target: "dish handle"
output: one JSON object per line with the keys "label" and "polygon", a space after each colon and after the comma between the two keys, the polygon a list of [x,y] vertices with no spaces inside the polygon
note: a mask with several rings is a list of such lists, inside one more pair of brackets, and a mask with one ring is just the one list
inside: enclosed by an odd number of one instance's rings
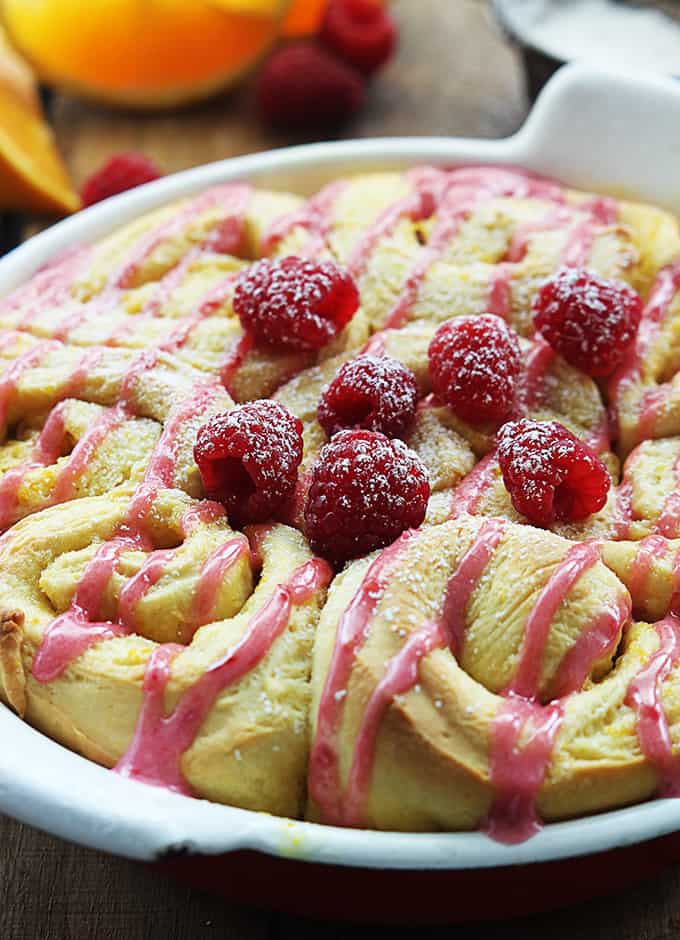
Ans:
{"label": "dish handle", "polygon": [[618,73],[576,63],[561,68],[544,88],[524,126],[513,139],[513,161],[542,175],[558,178],[571,185],[596,191],[603,190],[623,198],[635,198],[661,205],[680,214],[680,83],[673,79],[639,72]]}

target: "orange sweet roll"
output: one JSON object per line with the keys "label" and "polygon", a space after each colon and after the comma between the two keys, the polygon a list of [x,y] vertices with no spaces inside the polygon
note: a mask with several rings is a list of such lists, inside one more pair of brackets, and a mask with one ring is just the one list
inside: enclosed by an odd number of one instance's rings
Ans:
{"label": "orange sweet roll", "polygon": [[54,406],[42,423],[32,427],[30,421],[15,425],[14,435],[0,447],[0,527],[6,529],[19,519],[47,506],[88,495],[100,495],[141,477],[149,453],[159,439],[160,427],[154,420],[136,417],[118,406],[105,407],[76,399],[65,399]]}
{"label": "orange sweet roll", "polygon": [[638,445],[628,456],[624,464],[622,481],[619,492],[618,534],[620,538],[638,539],[651,534],[656,534],[669,538],[680,536],[680,505],[678,501],[677,486],[680,469],[680,438],[669,437],[663,439],[647,440]]}
{"label": "orange sweet roll", "polygon": [[49,340],[37,341],[27,334],[1,334],[8,342],[6,352],[28,347],[0,373],[0,408],[7,439],[0,448],[0,526],[4,529],[26,515],[55,504],[105,493],[141,480],[150,472],[160,485],[179,487],[195,497],[201,494],[200,478],[191,453],[197,428],[212,415],[230,408],[233,403],[218,381],[185,366],[165,354],[146,351],[134,354],[98,347],[80,348]]}
{"label": "orange sweet roll", "polygon": [[[281,526],[271,528],[261,542],[262,570],[258,577],[253,570],[248,539],[230,529],[219,505],[193,501],[177,489],[155,489],[151,498],[143,485],[50,508],[17,524],[2,564],[2,595],[13,611],[14,632],[20,630],[26,719],[71,748],[129,777],[185,793],[260,810],[292,815],[299,812],[306,766],[307,740],[305,731],[310,650],[316,618],[331,571],[325,563],[313,559],[300,534]],[[0,677],[17,667],[5,653]],[[3,699],[13,701],[3,682]]]}
{"label": "orange sweet roll", "polygon": [[636,443],[649,438],[660,438],[675,434],[680,426],[678,422],[678,390],[677,373],[680,362],[677,338],[677,330],[680,290],[680,262],[676,260],[659,269],[648,295],[637,337],[622,364],[609,381],[608,392],[616,417],[621,447],[624,454],[629,452]]}
{"label": "orange sweet roll", "polygon": [[[76,248],[40,271],[30,283],[3,300],[0,306],[0,325],[6,328],[19,328],[80,344],[95,343],[138,346],[162,343],[182,351],[184,346],[227,346],[222,324],[204,324],[204,319],[233,316],[231,301],[235,280],[244,258],[257,253],[259,234],[271,217],[296,202],[295,197],[270,193],[256,193],[244,184],[233,183],[217,187],[185,201],[154,212],[122,228],[92,248]],[[184,325],[159,322],[165,319],[184,319]],[[195,339],[202,333],[208,333],[202,344]]]}
{"label": "orange sweet roll", "polygon": [[[45,415],[63,399],[75,397],[101,405],[115,405],[122,401],[135,415],[163,420],[174,405],[187,398],[195,387],[216,380],[182,363],[167,353],[153,349],[137,351],[95,346],[81,347],[66,345],[56,340],[39,340],[26,333],[0,333],[0,366],[5,366],[0,375],[0,426],[5,434],[17,423]],[[229,401],[222,389],[221,394]]]}
{"label": "orange sweet roll", "polygon": [[[315,648],[313,674],[313,734],[309,782],[311,818],[339,824],[386,829],[424,830],[484,828],[503,842],[525,838],[546,819],[625,801],[628,782],[621,773],[620,790],[612,792],[596,753],[575,763],[568,754],[571,739],[585,728],[574,700],[590,697],[592,704],[627,692],[620,665],[611,672],[612,658],[630,622],[630,599],[624,585],[603,566],[596,545],[569,542],[548,532],[495,519],[465,518],[407,534],[383,552],[352,564],[333,586],[321,620]],[[627,774],[638,783],[632,754]],[[601,716],[604,734],[614,717]]]}
{"label": "orange sweet roll", "polygon": [[359,283],[366,313],[373,328],[398,328],[411,320],[426,319],[438,322],[453,315],[490,311],[509,319],[523,336],[533,333],[529,299],[542,280],[560,265],[587,266],[608,276],[634,276],[641,255],[633,237],[627,205],[600,197],[578,195],[555,184],[517,170],[462,167],[449,171],[421,168],[401,174],[373,174],[327,185],[301,208],[274,226],[264,244],[275,253],[329,254],[348,267]]}
{"label": "orange sweet roll", "polygon": [[[203,382],[165,413],[162,431],[144,464],[143,475],[132,484],[112,489],[103,497],[85,496],[68,505],[48,508],[13,526],[3,541],[7,601],[13,635],[21,635],[23,699],[8,679],[3,696],[38,726],[88,756],[127,775],[181,791],[252,806],[237,766],[233,785],[222,781],[225,763],[242,761],[242,752],[251,752],[250,785],[263,774],[264,752],[280,754],[286,770],[273,773],[273,780],[287,779],[261,794],[256,808],[295,813],[302,785],[306,747],[304,728],[306,678],[299,680],[299,662],[306,662],[303,646],[311,642],[313,612],[332,573],[326,563],[312,558],[301,535],[282,527],[261,532],[256,565],[247,539],[227,526],[224,511],[218,504],[191,500],[202,491],[192,452],[198,426],[231,403],[218,382]],[[283,697],[292,696],[291,685],[301,681],[300,699],[283,718],[265,693],[250,714],[275,714],[254,743],[240,735],[230,748],[199,746],[200,733],[223,692],[228,700],[233,688],[266,658],[278,679],[279,664],[269,659],[274,644],[289,628],[297,633],[292,645],[281,640],[294,676],[281,680]],[[142,373],[145,391],[152,386],[152,371],[159,366],[153,359],[127,372],[120,386],[118,405],[108,413],[129,408]],[[161,703],[184,643],[186,672],[173,721],[166,727]],[[98,690],[109,705],[114,699],[116,714],[94,728],[89,700]],[[16,650],[6,653],[2,675],[17,676]],[[184,771],[185,752],[195,754],[199,770]],[[243,609],[244,613],[232,631],[231,619]],[[25,578],[23,589],[14,582],[22,570]],[[265,689],[271,678],[266,670]]]}

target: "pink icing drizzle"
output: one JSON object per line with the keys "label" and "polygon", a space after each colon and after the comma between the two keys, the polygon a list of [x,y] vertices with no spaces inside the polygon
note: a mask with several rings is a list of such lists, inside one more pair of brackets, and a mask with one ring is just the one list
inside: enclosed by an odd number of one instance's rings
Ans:
{"label": "pink icing drizzle", "polygon": [[637,551],[629,570],[628,577],[628,589],[635,605],[636,599],[643,596],[646,592],[648,579],[653,562],[662,558],[667,554],[669,547],[667,540],[659,535],[650,535],[640,541],[637,545]]}
{"label": "pink icing drizzle", "polygon": [[466,188],[462,193],[454,187],[443,200],[433,229],[427,244],[422,248],[402,287],[400,295],[384,321],[383,329],[403,327],[409,318],[410,312],[417,298],[422,281],[433,264],[438,260],[458,231],[461,224],[469,214],[476,200]]}
{"label": "pink icing drizzle", "polygon": [[633,515],[632,498],[633,494],[632,487],[632,483],[624,477],[624,479],[617,489],[616,500],[613,522],[613,534],[618,539],[627,539],[630,535],[631,524],[634,520]]}
{"label": "pink icing drizzle", "polygon": [[343,818],[342,799],[340,788],[337,741],[343,709],[343,701],[356,655],[366,637],[370,621],[382,596],[391,574],[414,533],[409,530],[375,559],[371,564],[358,590],[339,621],[332,657],[319,704],[316,733],[311,749],[309,765],[309,789],[312,797],[318,805],[323,819],[329,822]]}
{"label": "pink icing drizzle", "polygon": [[447,173],[433,168],[425,167],[410,171],[406,175],[408,181],[413,187],[409,193],[384,209],[370,226],[365,229],[357,240],[346,266],[353,277],[358,278],[365,272],[368,262],[380,241],[391,235],[401,220],[407,218],[414,222],[428,218],[434,211],[442,196],[446,185]]}
{"label": "pink icing drizzle", "polygon": [[663,683],[680,658],[680,621],[672,615],[654,625],[660,642],[659,646],[646,665],[630,684],[625,703],[635,710],[637,717],[637,733],[641,751],[654,767],[659,775],[658,794],[665,797],[680,797],[680,762],[673,754],[670,733],[661,695]]}
{"label": "pink icing drizzle", "polygon": [[630,621],[631,607],[627,596],[620,597],[617,604],[605,608],[588,628],[581,633],[574,644],[565,655],[559,667],[554,680],[554,698],[561,698],[581,689],[585,681],[591,673],[595,663],[614,652],[624,626]]}
{"label": "pink icing drizzle", "polygon": [[211,407],[220,391],[217,383],[213,378],[195,387],[193,395],[173,412],[166,422],[162,433],[149,461],[142,486],[167,487],[172,485],[179,443],[179,436],[185,424]]}
{"label": "pink icing drizzle", "polygon": [[250,555],[250,548],[246,538],[238,537],[225,543],[215,550],[206,560],[202,568],[194,598],[190,622],[196,628],[212,621],[216,610],[219,592],[228,571],[242,558]]}
{"label": "pink icing drizzle", "polygon": [[198,312],[201,319],[211,316],[215,313],[232,297],[237,279],[239,274],[235,272],[227,275],[209,290],[199,302],[198,307]]}
{"label": "pink icing drizzle", "polygon": [[[502,705],[492,724],[490,747],[490,779],[495,791],[494,801],[483,828],[492,839],[507,844],[515,844],[529,838],[538,832],[542,825],[536,809],[536,799],[543,783],[563,716],[563,707],[559,701],[544,707],[511,694]],[[520,750],[518,746],[520,736],[530,725],[532,730],[529,738]]]}
{"label": "pink icing drizzle", "polygon": [[[680,286],[680,259],[659,271],[644,309],[642,319],[635,342],[626,354],[622,363],[609,381],[609,396],[612,403],[618,404],[624,392],[632,385],[640,380],[643,359],[658,334],[661,325]],[[638,437],[641,425],[646,429],[645,436],[649,435],[663,403],[663,396],[658,394],[658,389],[652,389],[650,395],[643,396],[638,425]]]}
{"label": "pink icing drizzle", "polygon": [[454,656],[460,657],[463,648],[466,626],[466,613],[472,595],[479,581],[502,537],[505,525],[502,520],[490,519],[482,525],[474,542],[463,557],[448,583],[442,618],[445,628],[448,644]]}
{"label": "pink icing drizzle", "polygon": [[680,552],[676,551],[673,561],[672,570],[672,592],[670,604],[670,613],[676,616],[680,616]]}
{"label": "pink icing drizzle", "polygon": [[93,424],[75,446],[66,465],[57,477],[51,499],[55,503],[60,503],[72,498],[75,490],[75,482],[83,473],[97,450],[109,434],[123,423],[127,416],[123,409],[114,408],[104,412]]}
{"label": "pink icing drizzle", "polygon": [[595,238],[595,230],[592,219],[583,219],[574,227],[569,236],[562,258],[562,264],[571,267],[583,267],[587,263]]}
{"label": "pink icing drizzle", "polygon": [[514,676],[507,693],[517,697],[534,699],[538,693],[539,671],[551,624],[560,606],[581,576],[599,560],[599,550],[594,544],[585,542],[572,545],[564,558],[559,564],[541,591],[525,625],[523,642]]}
{"label": "pink icing drizzle", "polygon": [[264,235],[262,241],[262,252],[269,255],[297,226],[306,229],[310,235],[309,242],[297,253],[310,258],[321,253],[326,248],[326,239],[332,227],[332,214],[335,203],[347,186],[346,181],[335,181],[326,186],[299,208],[274,221]]}
{"label": "pink icing drizzle", "polygon": [[142,566],[135,576],[130,579],[120,593],[118,604],[118,621],[132,632],[136,629],[135,608],[139,602],[160,579],[177,552],[172,549],[152,551],[146,558]]}
{"label": "pink icing drizzle", "polygon": [[69,609],[53,621],[44,634],[34,659],[32,670],[34,678],[39,682],[45,684],[53,681],[63,674],[67,666],[98,641],[126,633],[125,627],[109,622],[100,622],[102,597],[117,565],[119,557],[123,550],[135,547],[129,540],[122,538],[102,545],[87,566],[74,595]]}
{"label": "pink icing drizzle", "polygon": [[[208,251],[224,253],[236,252],[241,249],[245,232],[245,214],[252,192],[251,187],[243,184],[228,184],[201,194],[185,206],[174,216],[140,238],[122,264],[109,280],[103,291],[87,305],[74,300],[73,306],[53,331],[53,338],[64,340],[77,328],[93,317],[116,310],[123,291],[130,287],[143,261],[165,239],[179,233],[194,213],[200,213],[221,202],[226,216],[211,229],[203,242],[190,249],[181,261],[160,278],[152,295],[139,315],[129,315],[114,329],[106,344],[110,346],[120,345],[145,318],[160,316],[163,304],[182,282],[187,272],[199,257]],[[208,303],[199,307],[199,314],[194,323],[215,311],[219,305],[216,301],[224,293],[226,284],[235,281],[235,273],[217,285]],[[82,267],[82,258],[76,267],[72,262],[59,271],[59,300],[70,299],[70,277]],[[29,311],[24,320],[32,319],[35,314]],[[173,348],[186,340],[187,326],[183,340],[173,344]]]}
{"label": "pink icing drizzle", "polygon": [[[544,707],[536,701],[540,663],[551,623],[560,605],[576,582],[599,559],[599,549],[594,543],[576,543],[569,551],[542,590],[526,622],[524,640],[514,678],[505,693],[505,700],[492,724],[490,751],[490,779],[495,789],[495,797],[484,829],[493,839],[510,844],[522,841],[534,834],[541,826],[535,803],[545,777],[563,715],[562,701],[555,701]],[[621,599],[614,609],[603,611],[587,631],[582,634],[562,662],[555,681],[562,694],[567,694],[580,686],[596,661],[612,649],[629,614],[627,599]],[[520,750],[518,746],[520,737],[530,726],[530,737]]]}
{"label": "pink icing drizzle", "polygon": [[[181,263],[172,268],[159,282],[157,289],[141,313],[154,316],[160,316],[164,305],[171,297],[176,288],[181,285],[192,265],[204,254],[211,251],[223,254],[237,254],[242,247],[245,233],[245,216],[252,194],[251,187],[243,185],[233,185],[230,191],[227,191],[223,206],[226,216],[208,235],[205,240],[187,253]],[[199,313],[201,318],[214,312],[220,304],[216,302],[218,296],[224,296],[226,283],[232,285],[237,275],[231,274],[210,291],[209,298],[199,303]]]}
{"label": "pink icing drizzle", "polygon": [[674,461],[673,472],[676,489],[671,492],[665,501],[655,527],[656,532],[668,538],[676,538],[680,533],[680,493],[677,488],[680,486],[680,452]]}
{"label": "pink icing drizzle", "polygon": [[[151,542],[145,530],[146,520],[158,488],[171,486],[177,457],[178,435],[184,423],[203,411],[212,402],[216,389],[215,383],[208,382],[196,389],[195,395],[176,410],[167,421],[160,439],[152,454],[142,483],[137,489],[128,507],[124,521],[120,524],[112,540],[102,545],[88,565],[76,589],[70,608],[56,619],[44,633],[33,663],[33,674],[39,682],[48,683],[59,677],[72,662],[98,640],[128,632],[122,624],[97,622],[103,594],[116,568],[120,554],[125,550],[150,550]],[[133,603],[144,591],[145,578],[153,583],[163,574],[156,560],[162,557],[167,563],[168,554],[152,553],[146,564],[146,572],[130,590],[130,604],[123,600],[123,611],[129,613]],[[133,367],[139,368],[139,361]]]}
{"label": "pink icing drizzle", "polygon": [[[176,656],[183,651],[183,647],[175,644],[164,644],[155,648],[149,658],[145,672],[143,687],[143,700],[132,741],[127,751],[113,770],[121,775],[155,785],[163,786],[173,791],[189,796],[193,795],[181,772],[178,755],[176,756],[172,747],[166,745],[165,736],[162,742],[158,739],[159,730],[165,727],[166,718],[164,707],[165,692],[170,676],[171,665]],[[155,744],[151,749],[147,743],[155,740]]]}
{"label": "pink icing drizzle", "polygon": [[562,205],[542,218],[520,224],[513,233],[505,255],[496,266],[493,272],[487,302],[487,308],[489,312],[508,320],[510,316],[512,299],[511,279],[514,265],[518,264],[526,257],[530,236],[536,233],[553,230],[569,221],[573,213]]}
{"label": "pink icing drizzle", "polygon": [[90,374],[92,369],[99,364],[103,354],[103,349],[95,347],[86,350],[78,361],[65,386],[61,393],[64,398],[74,396],[81,393],[82,389]]}
{"label": "pink icing drizzle", "polygon": [[386,352],[386,341],[387,337],[385,331],[378,331],[371,337],[362,349],[362,353],[375,356],[384,356]]}
{"label": "pink icing drizzle", "polygon": [[25,374],[38,365],[49,353],[58,348],[58,344],[52,341],[41,341],[14,360],[0,378],[0,426],[4,427],[7,423],[8,411],[21,379]]}
{"label": "pink icing drizzle", "polygon": [[639,404],[639,411],[636,436],[639,441],[653,437],[656,424],[662,413],[669,394],[670,383],[662,383],[643,392]]}
{"label": "pink icing drizzle", "polygon": [[484,494],[491,486],[495,478],[498,467],[497,457],[495,451],[488,454],[477,463],[473,469],[454,490],[451,498],[449,518],[456,518],[462,514],[467,513],[474,515],[481,499]]}
{"label": "pink icing drizzle", "polygon": [[[558,185],[519,170],[490,166],[486,167],[461,167],[449,172],[446,191],[438,207],[434,226],[427,243],[422,249],[407,277],[399,297],[385,320],[384,328],[402,327],[408,319],[423,281],[432,265],[440,259],[468,216],[481,202],[500,196],[510,196],[543,198],[560,204],[564,203],[564,193]],[[496,301],[507,314],[508,293],[509,285],[501,284]],[[502,272],[500,276],[504,277],[507,272]]]}
{"label": "pink icing drizzle", "polygon": [[[170,269],[159,281],[152,295],[146,303],[138,316],[144,316],[157,317],[161,315],[164,305],[169,301],[176,289],[180,287],[192,266],[201,255],[203,250],[201,246],[197,245],[186,253],[181,262]],[[125,320],[134,327],[135,317],[129,316]]]}
{"label": "pink icing drizzle", "polygon": [[465,626],[465,613],[471,597],[504,531],[505,523],[501,520],[488,520],[481,527],[473,543],[449,579],[441,616],[437,620],[410,634],[400,651],[390,660],[385,673],[374,690],[363,715],[355,744],[352,763],[345,792],[341,792],[338,767],[337,738],[342,712],[342,701],[356,653],[366,637],[370,621],[391,571],[397,560],[392,547],[379,556],[370,568],[338,627],[336,646],[319,707],[317,731],[310,761],[310,790],[325,820],[351,826],[361,826],[372,775],[377,736],[384,714],[396,695],[410,691],[417,682],[420,660],[432,650],[449,645],[455,653],[461,647]]}
{"label": "pink icing drizzle", "polygon": [[63,405],[58,405],[51,412],[35,444],[29,460],[8,470],[4,475],[0,484],[0,528],[4,529],[15,521],[18,496],[18,492],[26,475],[30,470],[42,468],[56,461],[60,454],[64,440],[64,428]]}
{"label": "pink icing drizzle", "polygon": [[197,526],[210,524],[225,518],[226,513],[223,506],[215,501],[207,500],[202,500],[201,502],[192,506],[187,509],[182,518],[181,525],[182,531],[185,537],[191,533]]}
{"label": "pink icing drizzle", "polygon": [[224,387],[231,395],[233,380],[236,373],[243,363],[246,357],[253,347],[254,341],[250,333],[244,333],[234,345],[223,361],[220,372],[221,380]]}
{"label": "pink icing drizzle", "polygon": [[[30,459],[6,472],[0,483],[0,528],[5,528],[15,520],[18,502],[18,492],[26,476],[31,470],[40,469],[56,462],[65,446],[64,405],[63,401],[52,409],[37,440]],[[91,427],[75,446],[66,464],[57,476],[47,506],[63,502],[72,498],[76,480],[85,470],[93,455],[108,433],[121,423],[125,416],[121,409],[112,409],[103,414]]]}
{"label": "pink icing drizzle", "polygon": [[545,376],[555,360],[556,354],[550,345],[540,336],[536,336],[532,346],[526,357],[523,371],[520,377],[519,386],[517,390],[517,400],[522,410],[527,411],[535,407],[540,403],[544,388]]}
{"label": "pink icing drizzle", "polygon": [[605,413],[597,426],[592,431],[584,441],[595,453],[599,455],[611,449],[611,436],[609,418],[607,414]]}
{"label": "pink icing drizzle", "polygon": [[512,297],[511,277],[513,268],[507,262],[501,262],[495,267],[490,286],[487,301],[487,311],[505,320],[509,319],[511,311]]}
{"label": "pink icing drizzle", "polygon": [[[325,821],[357,826],[363,824],[374,762],[379,727],[392,700],[416,686],[420,661],[431,651],[449,644],[454,651],[460,648],[464,625],[464,611],[502,535],[503,522],[490,519],[479,531],[478,536],[449,581],[441,619],[411,634],[400,651],[393,657],[371,697],[360,724],[345,792],[341,792],[338,764],[337,737],[345,689],[356,652],[365,637],[369,622],[384,588],[370,569],[338,628],[337,641],[319,709],[317,734],[310,764],[310,791]],[[495,719],[491,732],[490,777],[496,795],[484,828],[495,839],[510,843],[524,840],[541,828],[535,803],[546,773],[563,716],[562,702],[554,702],[544,707],[523,694],[510,689]],[[543,590],[524,629],[535,654],[541,656],[545,622],[549,626],[559,606],[579,576],[600,557],[596,545],[575,544]],[[603,612],[565,659],[558,680],[567,692],[579,687],[593,663],[612,647],[630,611],[624,599],[614,609]],[[519,738],[531,727],[529,738],[519,750]]]}
{"label": "pink icing drizzle", "polygon": [[113,273],[108,286],[120,289],[126,289],[132,286],[142,264],[164,240],[168,240],[181,233],[183,228],[194,216],[208,211],[217,205],[223,203],[226,212],[238,214],[243,212],[250,196],[250,188],[243,184],[230,183],[215,187],[202,193],[190,200],[176,213],[153,228],[139,239],[119,270]]}
{"label": "pink icing drizzle", "polygon": [[26,328],[30,323],[44,308],[60,306],[70,299],[70,291],[74,278],[79,274],[90,255],[91,249],[86,246],[74,246],[54,257],[41,267],[29,281],[14,291],[0,302],[0,309],[3,313],[15,310],[22,306],[27,307],[19,323],[21,329]]}
{"label": "pink icing drizzle", "polygon": [[374,765],[378,731],[387,710],[396,696],[409,692],[417,684],[420,661],[433,650],[444,646],[446,642],[440,623],[436,622],[410,634],[400,651],[391,659],[383,676],[373,692],[365,710],[355,743],[352,763],[343,800],[343,823],[348,826],[360,827],[363,821]]}
{"label": "pink icing drizzle", "polygon": [[509,246],[503,260],[512,263],[518,263],[526,257],[530,236],[540,232],[552,231],[568,223],[572,217],[572,211],[564,206],[560,206],[542,218],[520,224],[512,235]]}
{"label": "pink icing drizzle", "polygon": [[188,795],[193,794],[181,771],[181,758],[193,743],[218,696],[228,687],[239,681],[262,661],[275,641],[287,627],[293,605],[303,603],[331,580],[332,572],[326,563],[314,558],[296,570],[288,582],[277,587],[269,600],[252,618],[241,640],[219,660],[210,667],[180,698],[173,711],[166,717],[163,705],[164,694],[170,675],[170,664],[177,652],[177,647],[158,647],[149,661],[144,687],[144,699],[134,736],[128,750],[115,767],[115,772],[153,785],[160,786]]}

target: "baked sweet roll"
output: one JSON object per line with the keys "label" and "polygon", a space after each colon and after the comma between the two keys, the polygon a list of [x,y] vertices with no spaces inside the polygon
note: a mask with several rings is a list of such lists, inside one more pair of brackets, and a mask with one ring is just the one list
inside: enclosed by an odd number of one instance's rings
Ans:
{"label": "baked sweet roll", "polygon": [[[312,351],[271,345],[253,347],[233,309],[234,290],[245,260],[259,256],[264,235],[276,218],[301,202],[296,196],[255,190],[239,183],[215,188],[192,199],[158,210],[122,228],[98,244],[71,248],[41,270],[33,280],[4,299],[0,305],[0,329],[24,331],[34,336],[84,347],[103,346],[135,351],[150,349],[167,353],[192,367],[219,376],[238,401],[269,394],[286,378],[317,359]],[[353,319],[347,338],[339,337],[335,348],[364,342],[368,334],[361,315]]]}
{"label": "baked sweet roll", "polygon": [[531,835],[544,820],[560,819],[679,792],[680,510],[676,497],[680,444],[672,407],[680,237],[675,219],[660,210],[575,191],[518,170],[493,167],[423,168],[337,180],[307,200],[238,183],[219,186],[144,216],[92,245],[71,247],[0,303],[0,697],[35,727],[116,772],[182,793],[248,808],[343,825],[419,830],[480,828],[508,842]]}
{"label": "baked sweet roll", "polygon": [[117,407],[105,407],[76,399],[65,399],[51,409],[46,418],[30,418],[15,426],[15,437],[6,441],[0,448],[0,528],[4,530],[19,519],[44,507],[88,495],[102,495],[119,486],[141,479],[150,452],[157,443],[161,430],[159,423],[146,418],[139,418]]}
{"label": "baked sweet roll", "polygon": [[326,564],[313,558],[299,532],[278,525],[253,534],[254,544],[229,528],[219,505],[193,501],[176,490],[157,491],[152,499],[139,488],[136,493],[121,491],[47,509],[17,524],[3,543],[0,588],[4,601],[13,600],[4,615],[0,657],[4,698],[29,721],[68,746],[122,774],[188,794],[283,815],[298,815],[302,808],[306,768],[309,659],[316,620],[330,572]]}
{"label": "baked sweet roll", "polygon": [[654,208],[581,193],[520,171],[495,167],[465,167],[448,171],[420,168],[399,174],[375,174],[332,183],[274,227],[263,245],[275,254],[329,255],[345,265],[360,286],[364,308],[373,328],[400,327],[413,320],[440,322],[455,314],[497,313],[509,320],[521,335],[532,335],[531,302],[541,282],[561,264],[592,269],[607,277],[623,277],[645,295],[657,270],[680,253],[680,241],[674,218]]}
{"label": "baked sweet roll", "polygon": [[[611,756],[596,749],[574,761],[567,741],[583,733],[581,712],[571,703],[588,696],[593,704],[625,697],[622,675],[633,672],[625,656],[612,673],[610,665],[630,615],[630,598],[623,584],[601,563],[596,545],[575,544],[528,526],[466,517],[406,535],[379,555],[353,563],[333,584],[317,635],[313,675],[315,729],[310,760],[311,816],[330,823],[407,830],[461,829],[485,825],[497,835],[524,837],[536,823],[536,798],[543,818],[563,817],[615,804],[614,782],[604,769]],[[620,793],[646,776],[635,767],[635,730],[631,712],[630,766],[621,775]],[[587,716],[594,732],[600,723],[603,738],[620,717],[594,708]]]}
{"label": "baked sweet roll", "polygon": [[680,432],[680,387],[677,380],[677,371],[680,364],[680,349],[677,338],[680,321],[680,262],[676,261],[660,269],[646,302],[641,325],[634,344],[619,367],[611,377],[608,384],[608,395],[616,414],[622,454],[626,455],[638,442],[651,438],[662,438]]}
{"label": "baked sweet roll", "polygon": [[203,486],[191,452],[198,427],[211,416],[234,404],[220,383],[162,353],[145,352],[140,355],[96,346],[86,351],[54,341],[37,341],[31,335],[14,332],[5,334],[4,356],[19,353],[15,360],[6,359],[8,365],[0,380],[0,423],[7,436],[0,448],[0,529],[4,529],[27,514],[56,503],[109,492],[119,486],[142,479],[159,447],[163,458],[155,463],[165,486],[181,487],[191,496],[201,496]]}

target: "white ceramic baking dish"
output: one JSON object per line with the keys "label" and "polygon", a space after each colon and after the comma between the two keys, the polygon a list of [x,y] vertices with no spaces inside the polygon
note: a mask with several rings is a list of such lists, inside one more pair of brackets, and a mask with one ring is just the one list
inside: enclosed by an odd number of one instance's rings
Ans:
{"label": "white ceramic baking dish", "polygon": [[[148,862],[178,851],[239,859],[238,871],[250,870],[253,850],[279,860],[305,862],[323,892],[325,872],[336,881],[347,868],[388,872],[392,880],[388,913],[384,906],[308,901],[287,904],[261,884],[263,902],[320,912],[417,919],[413,906],[407,912],[395,880],[400,872],[460,875],[485,868],[505,873],[505,889],[515,893],[512,871],[531,863],[533,872],[559,860],[595,854],[609,873],[617,850],[680,831],[680,801],[660,800],[579,820],[549,825],[532,840],[509,848],[478,833],[408,834],[349,830],[281,819],[183,797],[124,779],[74,754],[27,726],[0,704],[0,810],[63,838]],[[340,174],[425,163],[481,162],[519,165],[575,186],[646,199],[680,213],[680,87],[668,79],[604,73],[582,65],[562,68],[541,95],[524,127],[513,138],[497,141],[445,138],[398,138],[314,144],[228,160],[177,174],[100,204],[54,226],[0,260],[0,295],[21,283],[48,258],[72,243],[92,241],[120,224],[160,204],[226,180],[245,179],[261,185],[307,193]],[[236,879],[232,892],[250,901],[259,898],[254,889],[241,887]],[[459,896],[448,920],[470,915]],[[558,902],[545,896],[519,906],[523,910]],[[516,907],[497,905],[492,912],[486,903],[483,914],[502,913]],[[653,849],[651,855],[667,858],[666,841],[664,851]],[[456,885],[467,893],[469,885],[459,879]],[[565,898],[585,895],[571,890]],[[641,874],[640,854],[635,864]]]}

